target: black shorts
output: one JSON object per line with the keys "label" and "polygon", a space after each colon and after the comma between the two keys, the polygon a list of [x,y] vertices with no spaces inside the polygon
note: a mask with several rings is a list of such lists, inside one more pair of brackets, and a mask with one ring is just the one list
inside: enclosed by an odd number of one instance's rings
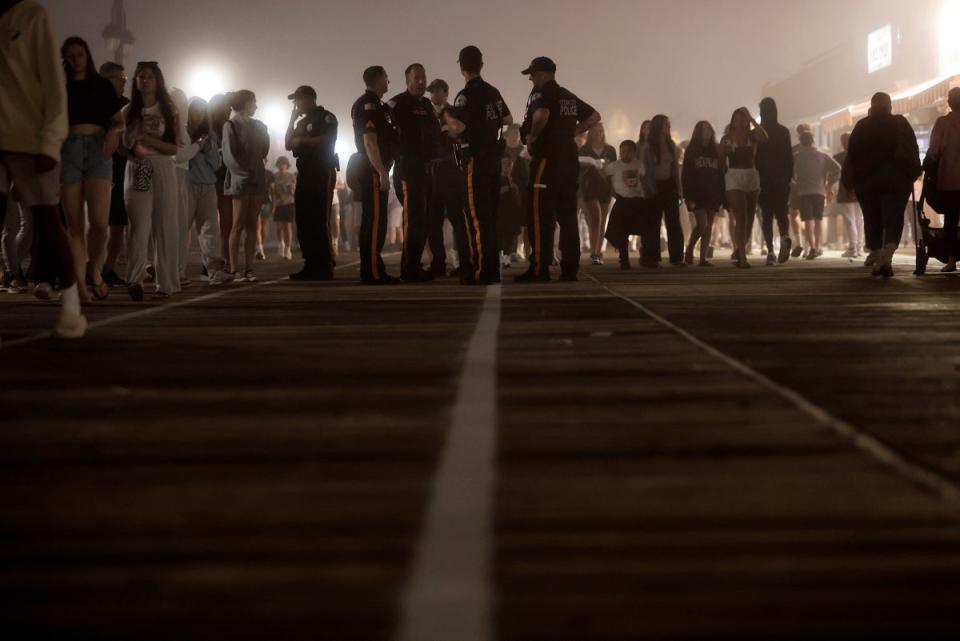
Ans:
{"label": "black shorts", "polygon": [[292,204],[288,205],[280,205],[275,208],[274,221],[277,222],[293,223],[295,220],[295,205]]}
{"label": "black shorts", "polygon": [[814,195],[802,195],[798,196],[798,202],[801,218],[803,222],[812,221],[818,221],[823,219],[825,204],[825,197],[820,195],[812,194]]}

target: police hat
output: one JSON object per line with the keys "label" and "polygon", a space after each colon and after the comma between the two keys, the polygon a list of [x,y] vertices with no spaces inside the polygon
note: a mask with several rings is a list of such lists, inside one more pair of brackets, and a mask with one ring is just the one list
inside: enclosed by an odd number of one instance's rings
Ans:
{"label": "police hat", "polygon": [[472,45],[463,48],[460,52],[458,58],[458,62],[462,64],[481,64],[483,61],[482,54],[478,47]]}
{"label": "police hat", "polygon": [[544,57],[538,57],[533,59],[528,68],[522,71],[522,75],[529,75],[535,72],[546,72],[555,73],[557,68],[555,63],[550,58]]}
{"label": "police hat", "polygon": [[288,100],[293,100],[302,97],[307,97],[315,99],[317,98],[317,93],[312,87],[303,85],[297,88],[294,93],[293,93],[288,96]]}

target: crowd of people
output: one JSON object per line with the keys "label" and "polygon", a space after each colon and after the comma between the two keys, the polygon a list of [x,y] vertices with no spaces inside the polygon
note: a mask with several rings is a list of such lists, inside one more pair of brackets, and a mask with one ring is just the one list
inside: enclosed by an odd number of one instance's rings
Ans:
{"label": "crowd of people", "polygon": [[[893,114],[889,95],[876,94],[869,114],[843,140],[843,151],[833,157],[817,147],[812,129],[799,125],[795,146],[770,97],[760,102],[758,121],[746,107],[737,108],[720,132],[704,120],[679,144],[668,117],[660,113],[643,124],[638,138],[608,145],[599,112],[556,81],[556,64],[538,57],[523,72],[534,84],[522,123],[516,123],[500,92],[482,78],[483,53],[466,46],[458,56],[465,86],[450,103],[450,85],[415,62],[404,71],[405,90],[384,102],[391,81],[383,67],[369,67],[363,74],[365,90],[350,109],[356,152],[343,167],[336,153],[338,119],[318,103],[315,88],[297,87],[284,144],[297,166],[284,155],[267,168],[271,142],[267,127],[257,119],[257,96],[245,88],[207,101],[169,87],[158,62],[138,62],[129,85],[125,69],[112,61],[97,67],[86,41],[76,36],[57,44],[45,10],[33,0],[3,3],[4,48],[0,118],[0,214],[3,220],[3,289],[24,293],[32,279],[35,296],[49,300],[59,288],[63,310],[54,331],[63,337],[82,336],[87,325],[80,307],[108,297],[112,288],[124,288],[132,300],[173,296],[192,284],[186,272],[193,242],[199,247],[203,277],[209,286],[255,281],[257,262],[266,258],[265,242],[272,219],[281,260],[292,260],[298,246],[304,262],[292,281],[331,280],[340,249],[358,249],[363,283],[423,282],[453,274],[466,284],[496,284],[507,267],[528,263],[516,282],[549,282],[551,266],[559,266],[561,280],[576,280],[583,250],[594,265],[602,264],[606,245],[618,252],[622,269],[631,269],[630,251],[637,251],[642,268],[658,268],[665,249],[669,265],[711,267],[714,248],[729,247],[736,267],[747,269],[756,244],[771,267],[794,258],[818,259],[828,241],[843,243],[850,260],[867,253],[865,264],[878,276],[893,276],[892,258],[903,239],[904,212],[921,170],[917,139],[907,119]],[[942,196],[951,257],[944,271],[956,271],[956,230],[960,208],[960,88],[948,97],[953,112],[936,122],[926,166]],[[381,253],[391,244],[402,254],[399,279],[388,274]]]}

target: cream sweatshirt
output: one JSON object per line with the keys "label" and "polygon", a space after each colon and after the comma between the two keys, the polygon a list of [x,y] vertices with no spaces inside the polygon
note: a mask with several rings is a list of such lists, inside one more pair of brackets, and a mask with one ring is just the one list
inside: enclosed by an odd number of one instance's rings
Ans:
{"label": "cream sweatshirt", "polygon": [[68,119],[66,85],[58,48],[46,10],[33,0],[22,0],[0,16],[0,125],[0,150],[7,152],[46,155],[59,161],[62,145],[68,134]]}

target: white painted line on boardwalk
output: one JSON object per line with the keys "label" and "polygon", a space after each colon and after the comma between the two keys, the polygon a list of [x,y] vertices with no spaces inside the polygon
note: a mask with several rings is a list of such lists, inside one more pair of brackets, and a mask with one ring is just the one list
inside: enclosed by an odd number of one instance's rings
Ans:
{"label": "white painted line on boardwalk", "polygon": [[[273,280],[256,282],[245,286],[233,286],[227,285],[218,291],[192,298],[174,301],[159,305],[148,307],[131,312],[116,315],[97,321],[88,323],[88,331],[99,328],[155,314],[200,302],[212,300],[231,294],[250,290],[283,282],[292,282],[287,279],[277,279]],[[53,332],[48,330],[0,343],[0,349],[37,342],[53,337]],[[338,268],[344,269],[360,265],[359,260]]]}
{"label": "white painted line on boardwalk", "polygon": [[497,418],[496,381],[497,337],[501,314],[501,285],[488,287],[485,301],[469,345],[461,374],[448,437],[433,484],[423,529],[417,544],[413,567],[401,596],[401,613],[397,641],[489,641],[492,637],[493,593],[490,574],[491,540]]}
{"label": "white painted line on boardwalk", "polygon": [[949,502],[960,504],[960,485],[945,476],[911,461],[881,441],[851,424],[836,417],[795,391],[778,383],[744,363],[722,352],[629,297],[615,291],[592,275],[586,275],[609,293],[636,308],[655,321],[679,335],[703,351],[720,360],[733,369],[777,394],[817,421],[851,442],[859,449],[909,480],[930,490]]}

